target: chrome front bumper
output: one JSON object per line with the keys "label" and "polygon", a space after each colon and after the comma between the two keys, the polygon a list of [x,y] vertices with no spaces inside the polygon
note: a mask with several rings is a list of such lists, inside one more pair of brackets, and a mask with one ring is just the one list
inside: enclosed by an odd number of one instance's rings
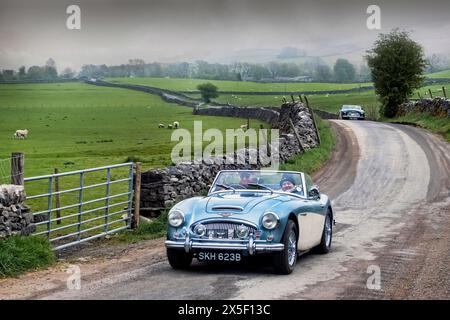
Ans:
{"label": "chrome front bumper", "polygon": [[242,250],[246,250],[250,255],[254,255],[257,252],[267,252],[282,251],[284,248],[284,244],[278,243],[269,243],[264,240],[254,240],[251,237],[248,241],[232,240],[201,240],[186,238],[186,241],[175,241],[169,240],[165,241],[166,248],[184,249],[186,253],[190,252],[194,249],[212,249],[238,251]]}

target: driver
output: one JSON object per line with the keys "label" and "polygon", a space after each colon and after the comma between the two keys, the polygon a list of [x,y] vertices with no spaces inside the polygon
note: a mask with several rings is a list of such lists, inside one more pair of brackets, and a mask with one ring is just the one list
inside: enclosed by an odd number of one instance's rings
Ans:
{"label": "driver", "polygon": [[249,183],[254,183],[254,179],[252,178],[250,173],[248,172],[242,172],[241,171],[240,176],[241,181],[240,179],[239,185],[245,188],[247,188],[247,187]]}

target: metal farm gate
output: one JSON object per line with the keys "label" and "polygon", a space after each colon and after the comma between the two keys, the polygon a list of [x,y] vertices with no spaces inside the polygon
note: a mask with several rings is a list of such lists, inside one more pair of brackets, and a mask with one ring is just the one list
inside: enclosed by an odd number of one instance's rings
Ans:
{"label": "metal farm gate", "polygon": [[[46,236],[53,245],[55,250],[61,249],[126,229],[131,227],[132,215],[133,185],[133,162],[121,164],[42,176],[24,178],[27,194],[27,204],[31,206],[35,223],[37,230],[32,234],[36,236]],[[42,190],[47,190],[43,194]]]}

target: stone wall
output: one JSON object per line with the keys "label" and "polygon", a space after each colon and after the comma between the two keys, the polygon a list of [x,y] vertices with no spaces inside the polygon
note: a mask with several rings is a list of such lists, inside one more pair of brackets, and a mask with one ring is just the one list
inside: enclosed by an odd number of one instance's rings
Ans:
{"label": "stone wall", "polygon": [[36,227],[32,222],[33,217],[29,207],[24,204],[25,198],[25,194],[24,187],[15,185],[0,185],[0,238],[13,235],[28,235],[35,231]]}
{"label": "stone wall", "polygon": [[[257,150],[244,149],[220,158],[203,159],[203,161],[193,161],[181,163],[175,166],[143,172],[141,180],[141,214],[148,216],[158,216],[162,210],[170,207],[182,199],[206,193],[215,176],[220,170],[233,169],[260,169],[265,160],[259,155]],[[300,153],[301,149],[293,130],[289,123],[289,119],[291,119],[305,149],[314,148],[319,144],[309,109],[301,102],[283,104],[278,110],[255,108],[239,108],[233,107],[213,108],[194,110],[197,114],[221,116],[231,116],[260,119],[269,123],[275,128],[280,130],[279,149],[280,163],[284,162],[291,157]],[[226,163],[229,156],[234,158],[233,164]],[[245,164],[236,164],[238,159]]]}
{"label": "stone wall", "polygon": [[450,117],[450,100],[438,97],[433,99],[427,98],[429,99],[423,99],[416,101],[411,101],[400,105],[397,115],[399,116],[403,116],[410,112],[428,112],[435,116],[442,117]]}

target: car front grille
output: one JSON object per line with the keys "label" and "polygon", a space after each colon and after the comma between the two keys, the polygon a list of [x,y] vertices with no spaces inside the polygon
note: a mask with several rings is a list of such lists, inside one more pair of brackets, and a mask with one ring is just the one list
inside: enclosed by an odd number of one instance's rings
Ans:
{"label": "car front grille", "polygon": [[237,235],[237,230],[239,226],[244,225],[248,230],[248,234],[252,233],[254,234],[256,230],[253,226],[249,226],[241,223],[217,222],[203,223],[206,227],[206,234],[203,238],[216,239],[240,239]]}

